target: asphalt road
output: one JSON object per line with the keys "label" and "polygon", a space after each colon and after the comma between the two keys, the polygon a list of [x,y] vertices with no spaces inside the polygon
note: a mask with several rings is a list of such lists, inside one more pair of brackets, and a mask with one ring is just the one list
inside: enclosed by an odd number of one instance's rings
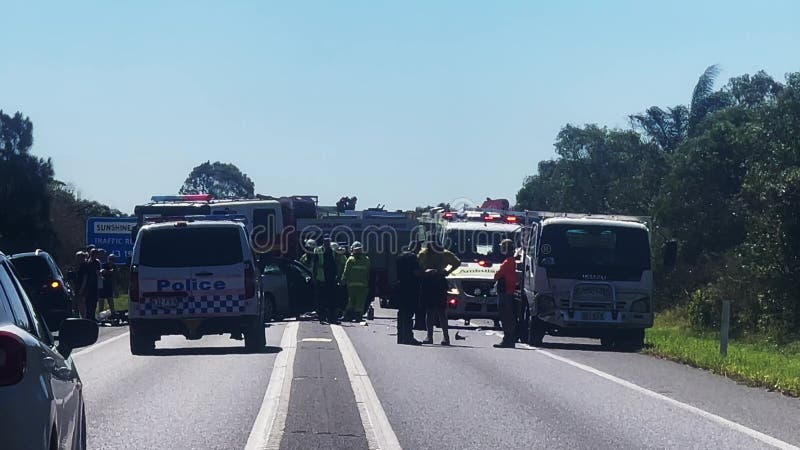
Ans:
{"label": "asphalt road", "polygon": [[[546,339],[546,348],[493,349],[500,331],[474,325],[458,329],[464,340],[453,340],[453,348],[397,346],[392,311],[377,310],[377,319],[366,324],[344,324],[340,330],[310,322],[274,324],[266,329],[269,349],[257,354],[246,354],[241,343],[218,335],[191,342],[179,337],[168,337],[159,343],[157,356],[131,356],[125,327],[101,329],[101,342],[74,356],[84,382],[90,448],[191,449],[244,449],[250,434],[272,430],[269,442],[281,448],[368,448],[383,429],[403,448],[767,448],[800,446],[800,400],[742,385],[702,371],[644,355],[603,351],[592,340]],[[283,394],[272,403],[266,401],[272,371],[280,354],[292,355]],[[255,431],[264,412],[277,412],[278,425]],[[291,328],[296,344],[280,349]]]}

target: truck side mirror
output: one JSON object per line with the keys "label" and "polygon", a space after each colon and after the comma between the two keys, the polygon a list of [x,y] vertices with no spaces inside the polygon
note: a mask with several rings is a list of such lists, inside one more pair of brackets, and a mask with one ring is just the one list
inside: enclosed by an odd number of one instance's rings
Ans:
{"label": "truck side mirror", "polygon": [[663,266],[665,270],[672,270],[675,266],[677,262],[677,257],[678,245],[676,240],[669,240],[664,244],[663,255]]}

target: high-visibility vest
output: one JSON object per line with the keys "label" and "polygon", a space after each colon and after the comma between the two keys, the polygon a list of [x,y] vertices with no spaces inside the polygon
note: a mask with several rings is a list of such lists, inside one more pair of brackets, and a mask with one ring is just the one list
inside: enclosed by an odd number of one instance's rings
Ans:
{"label": "high-visibility vest", "polygon": [[344,282],[350,287],[369,287],[370,260],[369,257],[365,255],[355,255],[348,258],[343,275]]}

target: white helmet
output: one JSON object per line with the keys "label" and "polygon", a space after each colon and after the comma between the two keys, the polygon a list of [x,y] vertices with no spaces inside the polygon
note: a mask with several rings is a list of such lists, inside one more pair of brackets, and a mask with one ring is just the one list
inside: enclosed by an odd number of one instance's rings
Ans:
{"label": "white helmet", "polygon": [[317,245],[316,241],[312,239],[308,239],[305,243],[306,245],[309,249],[313,249],[317,247]]}
{"label": "white helmet", "polygon": [[340,247],[338,243],[334,242],[331,242],[330,246],[332,251],[336,252],[338,251]]}
{"label": "white helmet", "polygon": [[358,241],[356,241],[352,243],[351,247],[351,251],[363,250],[363,245]]}

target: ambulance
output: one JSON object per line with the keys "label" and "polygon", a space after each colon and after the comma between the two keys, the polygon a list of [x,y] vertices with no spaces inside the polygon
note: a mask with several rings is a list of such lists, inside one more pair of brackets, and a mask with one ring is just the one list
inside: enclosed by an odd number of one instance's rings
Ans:
{"label": "ambulance", "polygon": [[501,254],[500,243],[506,238],[518,243],[521,228],[519,215],[515,212],[494,210],[477,209],[460,212],[444,212],[439,222],[439,242],[461,260],[461,266],[448,276],[447,315],[449,319],[463,319],[465,324],[469,324],[471,319],[489,319],[497,322],[500,317],[498,299],[494,277],[505,257]]}

